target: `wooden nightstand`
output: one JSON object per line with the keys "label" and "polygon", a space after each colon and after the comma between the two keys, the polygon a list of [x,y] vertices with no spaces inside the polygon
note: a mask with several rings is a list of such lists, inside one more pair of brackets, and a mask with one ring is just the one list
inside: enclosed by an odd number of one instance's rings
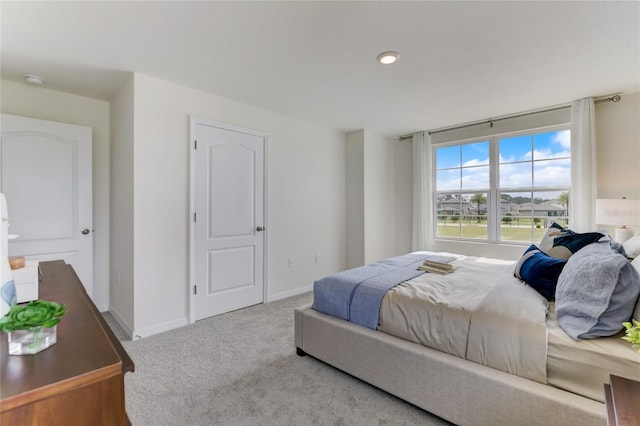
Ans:
{"label": "wooden nightstand", "polygon": [[633,380],[613,375],[610,375],[610,384],[605,384],[605,402],[607,413],[607,426],[640,426],[640,382]]}

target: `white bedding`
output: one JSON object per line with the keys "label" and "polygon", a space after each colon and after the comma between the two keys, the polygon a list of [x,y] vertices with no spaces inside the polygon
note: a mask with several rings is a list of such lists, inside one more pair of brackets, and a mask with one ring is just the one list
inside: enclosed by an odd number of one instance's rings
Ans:
{"label": "white bedding", "polygon": [[545,322],[548,303],[540,294],[513,276],[514,262],[445,253],[458,259],[453,262],[456,271],[447,275],[427,273],[394,287],[384,297],[380,310],[379,330],[447,353],[542,383],[547,383],[546,370],[547,335]]}
{"label": "white bedding", "polygon": [[604,403],[603,384],[610,382],[609,375],[612,374],[633,379],[640,381],[640,356],[629,343],[621,339],[622,333],[613,336],[575,341],[568,336],[558,325],[555,315],[554,303],[551,303],[547,319],[548,341],[548,355],[547,360],[548,384]]}

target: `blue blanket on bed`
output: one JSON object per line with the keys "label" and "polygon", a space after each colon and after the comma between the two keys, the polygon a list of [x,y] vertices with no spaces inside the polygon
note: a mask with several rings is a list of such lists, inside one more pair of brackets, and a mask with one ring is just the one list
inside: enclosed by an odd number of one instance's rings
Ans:
{"label": "blue blanket on bed", "polygon": [[378,326],[380,306],[383,298],[387,291],[396,285],[425,273],[417,268],[429,256],[425,254],[418,254],[412,253],[405,255],[387,259],[375,263],[333,274],[316,281],[314,285],[314,298],[313,309],[375,330]]}

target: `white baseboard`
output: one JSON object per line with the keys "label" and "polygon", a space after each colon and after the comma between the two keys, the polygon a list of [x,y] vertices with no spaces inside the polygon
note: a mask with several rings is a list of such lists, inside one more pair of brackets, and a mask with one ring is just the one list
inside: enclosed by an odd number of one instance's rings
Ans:
{"label": "white baseboard", "polygon": [[151,327],[144,328],[135,330],[132,334],[132,340],[136,340],[150,336],[156,334],[185,326],[189,324],[187,317],[183,317],[178,319],[155,325]]}
{"label": "white baseboard", "polygon": [[305,293],[309,292],[313,290],[313,284],[307,286],[274,294],[268,296],[266,302],[267,303],[272,302],[290,297],[296,296]]}
{"label": "white baseboard", "polygon": [[[110,308],[103,311],[109,311],[116,321],[128,335],[132,337],[132,340],[136,340],[185,326],[189,324],[187,316],[185,317],[159,324],[149,327],[135,330],[123,320],[116,310]],[[313,285],[311,285],[269,295],[265,303],[273,302],[279,300],[309,292],[313,290]]]}
{"label": "white baseboard", "polygon": [[111,307],[107,310],[118,324],[124,330],[127,335],[131,337],[133,335],[132,328],[122,317],[116,310]]}
{"label": "white baseboard", "polygon": [[97,306],[96,307],[100,313],[108,312],[109,310],[109,308],[108,303],[107,305],[103,305]]}

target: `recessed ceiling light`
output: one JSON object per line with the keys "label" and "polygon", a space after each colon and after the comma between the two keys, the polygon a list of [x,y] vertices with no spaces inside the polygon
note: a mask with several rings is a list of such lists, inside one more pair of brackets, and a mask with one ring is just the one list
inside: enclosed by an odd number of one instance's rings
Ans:
{"label": "recessed ceiling light", "polygon": [[28,74],[24,75],[25,82],[35,85],[40,85],[44,82],[43,78],[37,75],[32,74]]}
{"label": "recessed ceiling light", "polygon": [[397,61],[399,57],[399,53],[394,51],[387,51],[382,53],[381,53],[377,56],[377,60],[381,63],[385,65],[393,64]]}

